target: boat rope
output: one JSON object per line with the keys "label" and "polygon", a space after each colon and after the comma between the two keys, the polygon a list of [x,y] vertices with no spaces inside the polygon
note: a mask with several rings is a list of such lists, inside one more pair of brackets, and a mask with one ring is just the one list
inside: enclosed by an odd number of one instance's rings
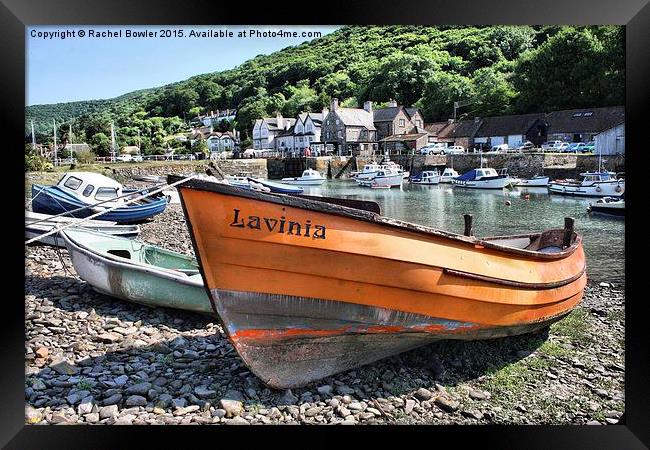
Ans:
{"label": "boat rope", "polygon": [[44,189],[41,189],[36,195],[29,200],[26,206],[28,206],[29,207],[36,197],[42,193]]}
{"label": "boat rope", "polygon": [[[93,204],[91,204],[68,211],[42,219],[30,223],[33,224],[31,225],[51,220],[54,217],[59,217],[67,215],[98,206],[106,203],[113,202],[120,199],[125,198],[144,192],[146,192],[150,189],[154,189],[160,187],[164,188],[167,187],[167,183],[156,185],[131,192],[129,192],[120,196],[101,201]],[[55,199],[57,198],[51,197],[56,201],[58,205],[65,209],[62,204]],[[39,194],[45,190],[44,187],[39,193]]]}
{"label": "boat rope", "polygon": [[127,201],[122,204],[109,208],[103,211],[98,212],[80,220],[68,224],[62,225],[50,231],[39,236],[37,236],[25,242],[26,245],[56,233],[62,230],[70,227],[74,227],[93,219],[94,218],[112,211],[123,207],[128,204],[133,203],[147,197],[162,191],[164,189],[174,187],[195,177],[195,175],[191,175],[173,183],[168,184],[155,190]]}

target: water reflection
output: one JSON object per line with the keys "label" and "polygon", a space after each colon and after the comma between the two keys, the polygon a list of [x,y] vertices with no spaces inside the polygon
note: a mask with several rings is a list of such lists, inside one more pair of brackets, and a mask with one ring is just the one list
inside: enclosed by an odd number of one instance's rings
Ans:
{"label": "water reflection", "polygon": [[444,184],[429,186],[403,184],[402,189],[374,189],[359,187],[351,180],[330,180],[321,186],[305,188],[305,194],[350,198],[375,201],[379,204],[383,215],[450,231],[460,233],[464,230],[463,214],[472,214],[474,218],[474,233],[479,236],[525,233],[563,227],[564,217],[570,216],[576,218],[576,231],[583,235],[583,244],[587,258],[587,273],[592,279],[624,282],[624,220],[598,215],[589,215],[586,211],[588,204],[596,199],[549,195],[546,189],[532,187],[498,190],[461,189]]}

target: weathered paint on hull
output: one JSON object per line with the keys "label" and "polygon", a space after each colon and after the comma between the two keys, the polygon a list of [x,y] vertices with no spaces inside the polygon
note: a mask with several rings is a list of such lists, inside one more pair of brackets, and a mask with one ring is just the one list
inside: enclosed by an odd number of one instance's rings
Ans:
{"label": "weathered paint on hull", "polygon": [[564,314],[549,317],[542,321],[512,327],[486,326],[476,323],[445,320],[381,308],[343,303],[326,300],[213,289],[211,291],[219,316],[227,327],[228,333],[238,352],[249,368],[269,386],[281,389],[302,386],[322,378],[443,339],[473,340],[504,337],[536,331],[561,318]]}
{"label": "weathered paint on hull", "polygon": [[[196,252],[215,310],[223,322],[233,344],[246,363],[265,383],[278,388],[301,386],[317,379],[442,339],[483,339],[530,332],[542,328],[566,314],[580,302],[586,281],[584,254],[578,236],[571,247],[555,255],[509,248],[494,248],[498,239],[465,237],[402,224],[396,221],[367,213],[327,213],[341,207],[298,208],[295,204],[307,204],[302,199],[258,193],[228,195],[227,189],[202,187],[195,189],[181,186],[179,190]],[[328,231],[325,239],[274,229],[251,218],[252,228],[246,224],[251,216],[291,221],[323,225]],[[542,239],[541,235],[508,237],[503,245],[530,244]],[[560,230],[547,241],[555,246],[562,235]]]}

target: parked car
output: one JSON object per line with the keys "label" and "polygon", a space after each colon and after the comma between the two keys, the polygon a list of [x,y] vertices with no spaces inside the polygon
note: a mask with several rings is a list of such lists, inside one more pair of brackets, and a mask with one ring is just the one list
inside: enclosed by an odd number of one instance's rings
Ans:
{"label": "parked car", "polygon": [[541,147],[543,152],[544,151],[554,151],[555,147],[558,145],[563,143],[563,141],[556,140],[554,141],[549,141],[545,143],[543,143]]}
{"label": "parked car", "polygon": [[581,151],[584,153],[588,153],[596,151],[595,150],[595,142],[593,141],[585,143],[585,144]]}
{"label": "parked car", "polygon": [[568,148],[565,149],[565,152],[576,153],[583,152],[583,150],[586,145],[586,143],[582,142],[575,142],[568,145]]}
{"label": "parked car", "polygon": [[133,161],[133,157],[129,154],[124,154],[119,156],[115,159],[119,162],[131,162]]}
{"label": "parked car", "polygon": [[419,153],[423,155],[430,155],[439,154],[444,155],[447,151],[447,147],[445,143],[431,143],[424,146],[419,149]]}
{"label": "parked car", "polygon": [[136,155],[132,157],[132,161],[135,162],[143,162],[143,158],[142,155]]}
{"label": "parked car", "polygon": [[518,151],[525,152],[530,152],[535,150],[535,146],[531,141],[527,141],[518,147],[517,148]]}
{"label": "parked car", "polygon": [[551,149],[551,151],[556,152],[561,152],[559,153],[565,152],[569,152],[569,145],[571,144],[564,142],[561,143],[556,145]]}
{"label": "parked car", "polygon": [[507,153],[508,149],[509,149],[508,144],[499,144],[501,145],[496,145],[492,147],[488,153]]}
{"label": "parked car", "polygon": [[465,148],[461,146],[451,146],[444,149],[446,153],[451,154],[461,154],[465,153]]}

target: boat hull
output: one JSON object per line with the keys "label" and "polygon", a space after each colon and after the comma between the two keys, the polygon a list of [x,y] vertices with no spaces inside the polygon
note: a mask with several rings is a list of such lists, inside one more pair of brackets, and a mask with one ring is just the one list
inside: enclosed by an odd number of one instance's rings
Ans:
{"label": "boat hull", "polygon": [[288,178],[284,178],[280,181],[284,184],[299,185],[310,186],[314,186],[321,185],[327,180],[323,178],[321,179],[305,179],[301,180],[301,179]]}
{"label": "boat hull", "polygon": [[625,192],[624,184],[615,180],[607,181],[595,182],[587,184],[581,184],[552,182],[548,184],[548,189],[550,193],[571,196],[596,197],[602,197],[606,196],[613,197],[621,197]]}
{"label": "boat hull", "polygon": [[496,178],[484,180],[469,180],[467,181],[454,179],[452,183],[454,187],[473,189],[502,189],[510,184],[510,179],[504,177],[500,178]]}
{"label": "boat hull", "polygon": [[366,178],[360,179],[358,176],[356,180],[359,186],[370,187],[387,188],[401,186],[403,179],[402,174],[393,174],[395,175],[383,176],[375,176],[370,178]]}
{"label": "boat hull", "polygon": [[[209,287],[212,303],[233,345],[251,370],[270,387],[283,388],[302,386],[312,381],[441,339],[483,339],[535,331],[562,317],[580,302],[586,281],[584,254],[578,237],[571,251],[533,257],[532,251],[503,251],[492,241],[454,235],[400,222],[363,211],[306,201],[300,198],[234,190],[227,186],[195,180],[178,188],[205,283]],[[528,244],[541,236],[509,237],[509,243]]]}
{"label": "boat hull", "polygon": [[63,230],[62,235],[73,265],[79,277],[85,281],[97,291],[120,299],[152,307],[165,307],[185,310],[207,314],[214,314],[201,278],[197,276],[190,277],[180,273],[176,273],[149,265],[135,264],[99,253],[85,246],[78,240],[74,238],[74,231],[67,232]]}
{"label": "boat hull", "polygon": [[540,178],[525,179],[517,180],[519,181],[513,185],[519,187],[547,187],[550,179],[549,177],[542,177]]}
{"label": "boat hull", "polygon": [[[55,186],[43,186],[34,184],[32,187],[32,210],[37,213],[56,215],[74,210],[78,208],[89,206]],[[145,220],[163,212],[168,204],[167,198],[163,197],[159,197],[152,199],[145,199],[143,204],[128,205],[98,216],[93,220],[111,221],[119,223],[135,223]],[[69,214],[69,217],[85,218],[98,212],[105,208],[100,205],[99,207],[91,207]]]}

